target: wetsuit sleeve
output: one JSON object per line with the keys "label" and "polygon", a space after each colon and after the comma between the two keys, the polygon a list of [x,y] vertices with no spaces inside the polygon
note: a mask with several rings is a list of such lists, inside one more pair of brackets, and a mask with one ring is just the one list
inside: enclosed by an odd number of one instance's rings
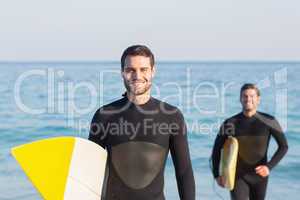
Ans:
{"label": "wetsuit sleeve", "polygon": [[221,150],[225,141],[227,137],[225,133],[225,123],[227,122],[224,122],[221,126],[219,131],[216,137],[214,144],[211,159],[212,157],[212,167],[213,175],[216,179],[219,175],[219,168],[220,158]]}
{"label": "wetsuit sleeve", "polygon": [[286,153],[288,149],[288,146],[286,138],[278,121],[274,118],[271,122],[270,127],[270,133],[274,138],[278,146],[277,150],[276,151],[270,160],[267,164],[270,170],[275,167],[284,156]]}
{"label": "wetsuit sleeve", "polygon": [[179,194],[181,200],[195,200],[195,182],[190,157],[188,144],[187,137],[187,130],[183,115],[180,113],[176,120],[177,128],[171,136],[170,139],[170,150],[174,166],[175,166],[176,177]]}
{"label": "wetsuit sleeve", "polygon": [[104,148],[106,148],[106,135],[104,130],[105,130],[104,126],[105,126],[104,120],[102,115],[101,114],[100,109],[99,108],[95,113],[92,119],[90,126],[89,136],[88,138],[89,140],[94,142],[98,144]]}

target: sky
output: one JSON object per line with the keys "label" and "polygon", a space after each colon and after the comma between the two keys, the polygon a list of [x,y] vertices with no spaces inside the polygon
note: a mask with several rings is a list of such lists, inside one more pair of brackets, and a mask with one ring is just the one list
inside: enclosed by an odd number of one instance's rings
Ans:
{"label": "sky", "polygon": [[132,0],[122,1],[112,0],[108,1],[94,0],[0,0],[0,61],[104,61],[119,60],[124,48],[134,44],[144,44],[150,47],[158,60],[167,61],[185,61],[189,60],[202,61],[227,61],[271,60],[300,61],[300,0],[294,0],[194,0]]}

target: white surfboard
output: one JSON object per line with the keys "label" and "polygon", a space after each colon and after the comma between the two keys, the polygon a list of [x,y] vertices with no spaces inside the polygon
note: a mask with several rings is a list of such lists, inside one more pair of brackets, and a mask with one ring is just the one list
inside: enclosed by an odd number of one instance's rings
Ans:
{"label": "white surfboard", "polygon": [[239,144],[237,139],[231,136],[229,136],[226,140],[221,151],[221,156],[220,160],[219,173],[224,178],[225,184],[225,188],[230,189],[228,190],[233,190],[235,184],[235,180],[237,161]]}
{"label": "white surfboard", "polygon": [[101,200],[101,192],[104,181],[107,156],[107,152],[100,146],[92,142],[85,139],[74,137],[54,137],[56,138],[45,139],[15,147],[11,151],[13,156],[18,162],[32,183],[44,199],[49,200]]}

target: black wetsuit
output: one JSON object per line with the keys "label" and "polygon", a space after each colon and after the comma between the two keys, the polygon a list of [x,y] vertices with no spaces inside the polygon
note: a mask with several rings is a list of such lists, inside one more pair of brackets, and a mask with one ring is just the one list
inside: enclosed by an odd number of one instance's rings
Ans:
{"label": "black wetsuit", "polygon": [[176,176],[180,199],[185,200],[195,200],[195,185],[189,152],[186,127],[183,116],[179,110],[175,107],[151,97],[147,103],[137,106],[124,97],[97,110],[92,120],[89,140],[93,141],[107,149],[108,153],[108,174],[106,183],[105,194],[103,199],[108,200],[165,200],[163,191],[164,183],[164,170],[167,157],[169,150],[170,150],[176,172]]}
{"label": "black wetsuit", "polygon": [[[228,119],[223,123],[217,136],[215,142],[212,155],[213,173],[215,178],[219,176],[219,171],[218,171],[220,159],[220,151],[226,138],[231,135],[237,138],[239,143],[238,161],[237,163],[236,180],[234,188],[231,192],[231,198],[235,200],[248,200],[248,196],[252,200],[263,200],[265,197],[268,177],[264,178],[255,173],[255,168],[259,165],[266,165],[271,170],[283,157],[287,151],[288,147],[286,139],[280,126],[276,119],[273,117],[264,113],[258,112],[252,117],[246,117],[242,112]],[[267,158],[267,152],[269,144],[270,136],[273,136],[278,145],[278,149],[269,161]]]}

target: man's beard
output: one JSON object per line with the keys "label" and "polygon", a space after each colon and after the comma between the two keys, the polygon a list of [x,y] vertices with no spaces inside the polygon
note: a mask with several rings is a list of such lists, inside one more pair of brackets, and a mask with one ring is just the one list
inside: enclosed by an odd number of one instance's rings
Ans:
{"label": "man's beard", "polygon": [[132,94],[137,95],[141,95],[145,94],[149,89],[150,91],[151,85],[152,84],[148,82],[145,86],[140,88],[136,90],[131,87],[130,88],[130,84],[128,82],[124,81],[124,84],[127,91]]}
{"label": "man's beard", "polygon": [[243,110],[248,112],[251,111],[256,110],[256,107],[254,106],[249,107],[247,106],[243,106]]}

